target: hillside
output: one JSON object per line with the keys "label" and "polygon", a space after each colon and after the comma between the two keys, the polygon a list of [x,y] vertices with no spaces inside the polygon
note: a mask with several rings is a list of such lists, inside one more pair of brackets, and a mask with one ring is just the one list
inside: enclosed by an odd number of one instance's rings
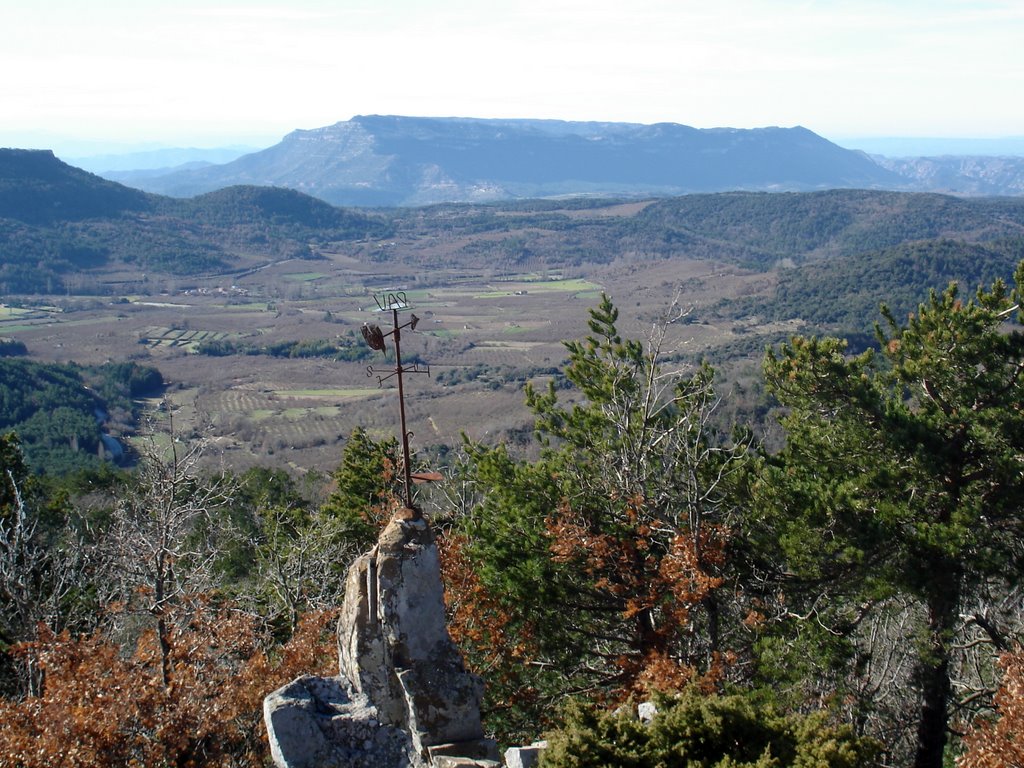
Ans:
{"label": "hillside", "polygon": [[397,210],[394,214],[396,249],[392,258],[422,268],[442,266],[477,268],[484,266],[500,271],[570,267],[586,269],[619,261],[697,259],[722,262],[758,271],[769,271],[779,266],[866,253],[908,242],[946,238],[971,243],[1024,236],[1024,200],[962,199],[939,195],[856,190],[836,190],[812,193],[764,193],[742,192],[685,195],[635,203],[632,215],[611,215],[618,208],[610,201],[538,201],[476,205],[452,205]]}
{"label": "hillside", "polygon": [[56,293],[93,288],[105,275],[155,273],[190,276],[236,271],[278,259],[309,255],[311,240],[334,241],[386,235],[390,227],[382,218],[338,209],[293,190],[261,188],[233,188],[185,201],[143,193],[69,166],[47,151],[0,149],[0,290],[5,293]]}
{"label": "hillside", "polygon": [[620,199],[535,200],[485,204],[457,204],[363,212],[339,208],[293,189],[252,186],[229,187],[185,200],[142,193],[70,167],[47,152],[0,151],[0,288],[6,293],[105,293],[161,275],[196,278],[239,273],[285,259],[324,259],[327,254],[343,254],[370,269],[386,263],[388,271],[417,270],[421,281],[442,268],[502,270],[581,268],[610,264],[624,258],[713,260],[755,270],[875,252],[905,243],[945,239],[969,244],[1024,237],[1024,202],[1013,199],[965,199],[939,195],[860,190],[833,190],[809,193],[732,192],[678,196],[630,203],[630,215],[605,215],[625,203]]}
{"label": "hillside", "polygon": [[326,127],[292,132],[277,145],[222,165],[184,170],[157,177],[120,175],[122,180],[153,192],[185,197],[236,184],[270,185],[297,189],[338,205],[417,205],[453,201],[479,201],[574,194],[609,195],[668,195],[736,189],[769,190],[805,190],[844,187],[893,187],[900,177],[880,167],[862,154],[841,148],[803,128],[701,129],[675,124],[586,123],[534,120],[491,120],[386,116],[361,116]]}
{"label": "hillside", "polygon": [[76,221],[89,218],[108,218],[120,216],[128,212],[143,212],[151,209],[154,204],[153,197],[58,161],[51,151],[34,150],[0,149],[0,218],[12,219],[29,224],[46,224],[58,221]]}
{"label": "hillside", "polygon": [[135,398],[152,393],[163,385],[162,377],[156,369],[131,363],[90,366],[44,364],[21,358],[0,358],[0,434],[15,432],[20,437],[27,462],[34,471],[56,475],[83,468],[96,467],[102,458],[121,458],[125,447],[107,432],[112,430],[119,436],[132,431],[137,424],[138,410]]}
{"label": "hillside", "polygon": [[876,251],[850,255],[844,258],[814,260],[793,268],[780,270],[774,294],[767,300],[761,297],[734,303],[725,309],[730,315],[749,314],[776,321],[797,319],[813,328],[827,328],[835,332],[861,337],[863,342],[869,342],[873,325],[880,321],[879,304],[883,301],[899,322],[916,310],[934,288],[956,281],[964,298],[970,298],[979,286],[990,285],[997,278],[1007,279],[1024,256],[1024,236],[981,244],[945,239],[909,242]]}
{"label": "hillside", "polygon": [[348,233],[355,237],[386,236],[389,230],[382,221],[371,219],[364,215],[332,206],[318,199],[294,190],[274,187],[236,186],[222,189],[192,198],[182,204],[164,203],[166,209],[179,211],[211,225],[226,226],[257,222],[298,230],[322,230],[330,233],[331,237],[342,239]]}
{"label": "hillside", "polygon": [[771,268],[781,261],[792,260],[796,262],[868,252],[895,246],[904,242],[946,238],[975,242],[1024,235],[1024,201],[958,198],[932,194],[852,190],[839,190],[807,194],[726,193],[718,195],[695,195],[661,200],[645,208],[635,219],[629,241],[633,247],[666,254],[689,248],[708,252],[716,248],[733,253],[732,260],[759,269]]}

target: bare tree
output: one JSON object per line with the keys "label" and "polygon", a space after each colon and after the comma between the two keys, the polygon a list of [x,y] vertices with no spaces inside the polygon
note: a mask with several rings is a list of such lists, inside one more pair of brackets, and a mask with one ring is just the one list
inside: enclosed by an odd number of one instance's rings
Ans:
{"label": "bare tree", "polygon": [[[86,581],[92,555],[76,529],[65,521],[63,526],[42,526],[37,510],[23,492],[22,481],[8,465],[0,470],[0,482],[3,486],[2,498],[9,502],[1,505],[0,524],[0,638],[5,644],[31,639],[41,622],[56,632],[82,617],[72,615],[69,597]],[[36,693],[42,680],[33,673],[31,657],[23,679],[16,681],[14,688],[24,689],[29,694]]]}
{"label": "bare tree", "polygon": [[216,513],[230,502],[234,486],[231,478],[223,471],[211,474],[204,471],[204,457],[211,442],[203,437],[185,439],[173,432],[173,422],[169,421],[168,433],[149,436],[133,480],[115,501],[109,530],[103,543],[110,578],[111,602],[119,599],[126,607],[144,612],[155,618],[161,658],[161,673],[164,686],[170,686],[170,634],[167,619],[169,605],[187,595],[210,587],[210,566],[215,555],[207,536]]}
{"label": "bare tree", "polygon": [[312,610],[329,610],[338,606],[344,594],[347,567],[363,551],[359,543],[348,535],[341,521],[320,506],[300,513],[281,507],[270,507],[252,511],[256,531],[251,544],[254,553],[260,595],[250,595],[250,599],[266,600],[286,613],[291,627],[295,629],[302,612]]}

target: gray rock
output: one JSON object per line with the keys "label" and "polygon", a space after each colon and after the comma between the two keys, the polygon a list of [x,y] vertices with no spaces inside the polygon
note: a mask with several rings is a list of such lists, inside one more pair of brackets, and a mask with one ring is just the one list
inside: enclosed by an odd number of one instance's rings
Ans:
{"label": "gray rock", "polygon": [[355,689],[371,699],[384,721],[408,728],[419,752],[435,744],[476,741],[483,737],[479,708],[483,693],[482,679],[466,671],[461,655],[447,633],[438,550],[426,520],[396,518],[384,529],[374,550],[360,558],[350,569],[339,627],[339,666]]}
{"label": "gray rock", "polygon": [[480,760],[468,758],[451,756],[442,756],[432,763],[432,768],[500,768],[501,763],[497,761],[487,760]]}
{"label": "gray rock", "polygon": [[456,757],[497,763],[501,762],[497,744],[493,739],[482,739],[477,741],[443,744],[427,747],[427,755],[433,763],[443,757]]}
{"label": "gray rock", "polygon": [[427,765],[414,749],[408,734],[401,729],[378,722],[376,711],[365,696],[353,692],[342,679],[304,676],[270,694],[264,701],[264,717],[268,732],[272,757],[276,765],[288,768],[422,768]]}
{"label": "gray rock", "polygon": [[404,725],[406,720],[402,694],[385,642],[379,617],[379,593],[377,555],[378,547],[361,556],[350,567],[347,577],[345,598],[338,624],[339,671],[350,683],[354,690],[372,698],[382,720],[392,725]]}
{"label": "gray rock", "polygon": [[382,531],[375,549],[357,559],[348,572],[345,598],[338,626],[339,678],[302,677],[267,697],[264,707],[273,758],[278,768],[303,768],[343,766],[385,768],[417,768],[428,765],[499,765],[495,742],[484,739],[479,710],[483,694],[483,681],[466,670],[462,657],[447,632],[438,550],[427,522],[417,515],[400,514]]}
{"label": "gray rock", "polygon": [[658,710],[656,706],[653,702],[644,702],[639,704],[637,712],[639,720],[648,725],[654,718],[658,714]]}
{"label": "gray rock", "polygon": [[505,751],[504,758],[506,768],[533,768],[539,761],[541,752],[546,748],[546,743],[542,746],[538,744],[526,747],[516,747],[510,748]]}

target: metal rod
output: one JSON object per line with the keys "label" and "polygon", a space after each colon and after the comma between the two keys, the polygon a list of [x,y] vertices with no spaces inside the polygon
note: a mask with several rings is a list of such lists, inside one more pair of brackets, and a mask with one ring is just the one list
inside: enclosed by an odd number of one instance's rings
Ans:
{"label": "metal rod", "polygon": [[401,430],[404,470],[405,500],[406,508],[414,510],[412,502],[412,480],[410,452],[404,398],[403,372],[400,348],[400,328],[398,320],[398,309],[393,307],[393,335],[396,357],[396,368],[400,409]]}

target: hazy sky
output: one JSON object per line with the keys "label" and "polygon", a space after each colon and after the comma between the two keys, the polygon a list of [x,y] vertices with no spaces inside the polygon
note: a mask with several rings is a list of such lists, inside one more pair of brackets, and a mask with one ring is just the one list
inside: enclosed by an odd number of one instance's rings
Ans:
{"label": "hazy sky", "polygon": [[943,136],[991,137],[1024,135],[1024,0],[165,0],[0,0],[0,146],[56,146],[60,137],[111,142],[209,146],[237,143],[269,145],[294,128],[315,128],[362,114],[536,118],[681,123],[698,127],[804,126],[829,138],[856,136]]}

